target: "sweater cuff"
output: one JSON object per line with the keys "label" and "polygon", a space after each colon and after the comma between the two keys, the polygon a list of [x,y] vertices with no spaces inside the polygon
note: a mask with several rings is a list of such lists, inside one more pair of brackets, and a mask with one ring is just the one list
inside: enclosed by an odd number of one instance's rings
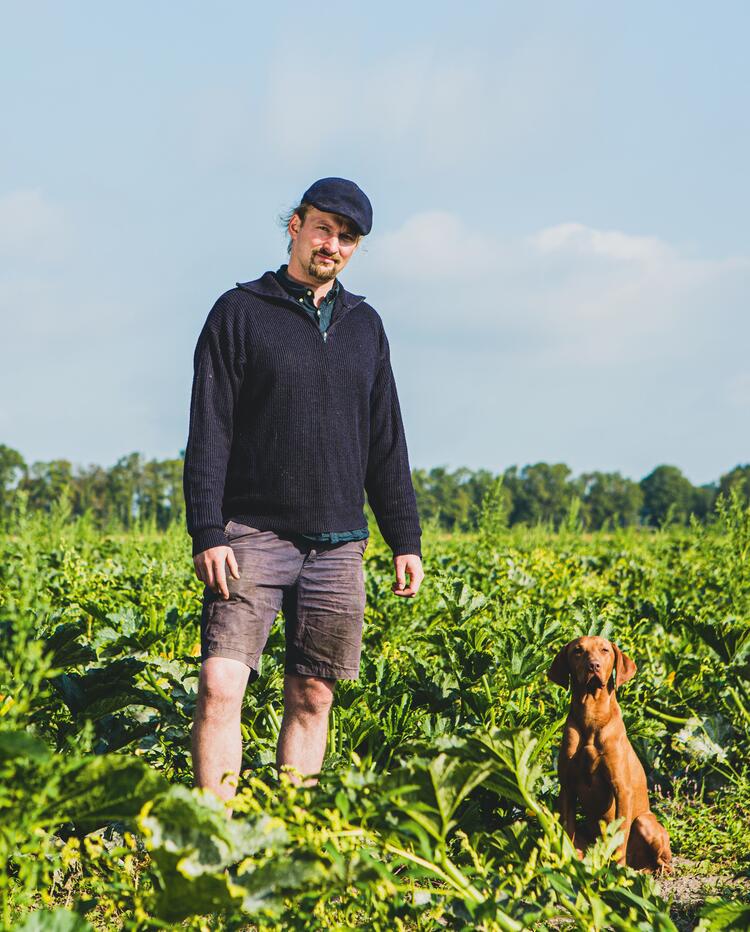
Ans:
{"label": "sweater cuff", "polygon": [[421,547],[421,539],[418,535],[417,537],[406,537],[396,540],[392,540],[387,542],[391,549],[394,557],[402,555],[413,554],[421,558],[422,554]]}
{"label": "sweater cuff", "polygon": [[219,546],[230,546],[223,527],[209,527],[195,532],[193,536],[193,557],[208,549]]}

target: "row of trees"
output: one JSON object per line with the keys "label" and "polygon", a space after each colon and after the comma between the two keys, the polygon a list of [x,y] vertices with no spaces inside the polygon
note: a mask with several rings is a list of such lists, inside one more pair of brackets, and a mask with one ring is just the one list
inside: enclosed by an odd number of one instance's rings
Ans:
{"label": "row of trees", "polygon": [[55,501],[67,496],[75,515],[90,513],[102,528],[129,528],[142,523],[154,523],[161,528],[184,519],[184,504],[182,488],[183,458],[164,460],[147,460],[136,452],[122,457],[110,468],[93,465],[86,467],[75,467],[69,461],[61,459],[27,465],[20,453],[0,443],[0,517],[6,517],[14,511],[18,497],[23,495],[30,510],[48,510]]}
{"label": "row of trees", "polygon": [[[686,522],[691,514],[704,521],[711,514],[718,494],[728,494],[734,486],[750,503],[750,465],[739,465],[710,485],[695,487],[676,466],[660,465],[638,483],[617,473],[593,472],[574,477],[567,465],[541,463],[508,469],[500,476],[488,470],[414,469],[413,478],[422,519],[452,531],[476,529],[483,503],[492,502],[494,516],[509,524],[546,522],[559,525],[575,507],[585,526],[595,529],[608,525],[630,526],[640,524],[658,526],[667,521]],[[90,513],[101,527],[126,528],[150,522],[162,528],[173,522],[185,520],[182,487],[182,459],[146,460],[137,452],[121,458],[109,469],[99,466],[75,467],[65,459],[27,465],[19,452],[0,443],[0,518],[11,516],[21,495],[30,509],[49,509],[53,503],[67,496],[74,514]]]}
{"label": "row of trees", "polygon": [[575,477],[565,464],[538,463],[520,468],[512,466],[499,477],[486,470],[472,471],[465,469],[451,471],[441,468],[414,471],[413,475],[422,518],[435,520],[448,530],[475,527],[483,503],[490,496],[508,524],[545,522],[559,526],[576,506],[583,525],[594,530],[606,526],[661,525],[667,521],[686,523],[692,514],[704,522],[712,513],[719,494],[729,495],[734,486],[750,504],[750,465],[737,466],[714,483],[695,487],[676,465],[660,465],[637,483],[619,473],[592,472]]}

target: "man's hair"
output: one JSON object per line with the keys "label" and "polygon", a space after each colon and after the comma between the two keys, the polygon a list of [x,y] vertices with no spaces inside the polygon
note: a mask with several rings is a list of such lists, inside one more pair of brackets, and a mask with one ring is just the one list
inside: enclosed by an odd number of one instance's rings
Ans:
{"label": "man's hair", "polygon": [[[303,224],[307,213],[312,204],[303,201],[290,210],[279,215],[279,222],[283,227],[286,232],[290,222],[296,213]],[[288,254],[291,254],[292,244],[292,240],[287,234],[288,238],[287,247]]]}

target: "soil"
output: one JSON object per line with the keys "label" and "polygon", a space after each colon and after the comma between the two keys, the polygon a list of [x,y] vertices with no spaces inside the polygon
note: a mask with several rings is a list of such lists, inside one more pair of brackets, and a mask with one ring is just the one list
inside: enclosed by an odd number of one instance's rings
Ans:
{"label": "soil", "polygon": [[750,878],[739,878],[730,872],[714,874],[701,874],[694,872],[700,868],[697,863],[684,858],[677,857],[673,858],[673,873],[659,879],[658,883],[662,896],[668,900],[672,900],[670,915],[680,932],[693,930],[699,921],[699,911],[708,897],[719,897],[733,900],[750,897]]}

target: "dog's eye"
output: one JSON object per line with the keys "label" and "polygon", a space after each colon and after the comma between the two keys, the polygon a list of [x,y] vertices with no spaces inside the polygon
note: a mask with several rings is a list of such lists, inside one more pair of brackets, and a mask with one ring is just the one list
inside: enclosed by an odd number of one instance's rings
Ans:
{"label": "dog's eye", "polygon": [[574,653],[579,654],[583,652],[583,648],[580,646],[579,646],[574,649]]}

